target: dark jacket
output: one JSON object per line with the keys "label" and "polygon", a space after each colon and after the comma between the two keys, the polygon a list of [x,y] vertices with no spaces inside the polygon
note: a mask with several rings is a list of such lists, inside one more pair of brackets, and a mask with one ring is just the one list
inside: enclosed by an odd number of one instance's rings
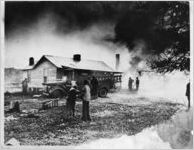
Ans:
{"label": "dark jacket", "polygon": [[67,101],[71,102],[75,102],[77,98],[77,96],[79,92],[79,91],[74,88],[71,88],[68,93],[68,96]]}
{"label": "dark jacket", "polygon": [[96,78],[92,78],[91,83],[92,90],[93,89],[98,89],[98,80]]}

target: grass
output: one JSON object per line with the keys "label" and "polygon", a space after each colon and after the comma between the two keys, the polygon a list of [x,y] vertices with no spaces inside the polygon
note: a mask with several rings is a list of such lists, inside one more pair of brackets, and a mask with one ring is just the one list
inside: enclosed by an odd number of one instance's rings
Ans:
{"label": "grass", "polygon": [[132,135],[136,134],[140,132],[145,128],[155,125],[171,118],[172,114],[173,116],[179,108],[179,104],[171,103],[163,102],[165,103],[154,103],[147,105],[138,105],[132,106],[120,104],[110,103],[104,103],[92,102],[90,105],[90,114],[92,119],[92,123],[86,123],[81,121],[82,104],[79,101],[76,105],[76,114],[75,118],[69,118],[66,115],[66,111],[65,106],[56,107],[51,109],[39,112],[37,118],[21,117],[19,113],[9,114],[5,114],[7,118],[7,116],[12,115],[17,118],[17,120],[5,121],[5,136],[5,142],[13,137],[20,141],[21,145],[74,145],[79,144],[96,139],[103,138],[112,138],[118,136],[122,134]]}

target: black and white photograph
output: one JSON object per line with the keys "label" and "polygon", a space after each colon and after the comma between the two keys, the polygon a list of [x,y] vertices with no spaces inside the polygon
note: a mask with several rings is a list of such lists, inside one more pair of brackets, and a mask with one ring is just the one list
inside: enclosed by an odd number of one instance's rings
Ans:
{"label": "black and white photograph", "polygon": [[48,149],[148,149],[193,149],[193,5],[193,1],[44,1],[17,1],[1,0],[1,49],[0,53],[1,83],[1,123],[1,149],[8,149],[33,148]]}

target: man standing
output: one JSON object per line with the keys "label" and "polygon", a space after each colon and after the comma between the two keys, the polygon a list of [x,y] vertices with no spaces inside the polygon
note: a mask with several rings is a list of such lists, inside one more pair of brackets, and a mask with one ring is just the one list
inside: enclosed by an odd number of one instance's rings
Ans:
{"label": "man standing", "polygon": [[91,82],[91,94],[94,99],[96,99],[98,96],[98,81],[96,77],[94,76],[93,75]]}
{"label": "man standing", "polygon": [[188,102],[188,110],[190,107],[190,83],[191,82],[187,83],[186,88],[186,94],[185,95],[187,96]]}
{"label": "man standing", "polygon": [[69,91],[68,94],[67,102],[66,107],[67,105],[67,110],[70,116],[74,117],[75,115],[75,105],[77,97],[77,94],[80,92],[77,90],[77,86],[73,85],[72,86]]}
{"label": "man standing", "polygon": [[132,91],[132,85],[134,80],[130,77],[129,76],[128,86],[130,91]]}
{"label": "man standing", "polygon": [[82,120],[85,121],[91,121],[91,119],[89,113],[89,102],[91,99],[91,95],[90,91],[89,82],[86,80],[84,80],[83,95],[83,100],[82,115]]}
{"label": "man standing", "polygon": [[23,94],[27,94],[28,86],[28,81],[26,77],[22,82],[22,86]]}
{"label": "man standing", "polygon": [[140,82],[138,77],[136,77],[136,88],[137,92],[139,88],[139,82]]}

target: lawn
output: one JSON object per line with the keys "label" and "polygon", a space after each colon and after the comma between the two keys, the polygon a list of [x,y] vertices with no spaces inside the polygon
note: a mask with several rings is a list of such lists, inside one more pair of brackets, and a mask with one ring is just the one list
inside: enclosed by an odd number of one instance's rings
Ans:
{"label": "lawn", "polygon": [[81,102],[76,103],[76,114],[75,118],[69,118],[65,115],[66,111],[65,106],[54,107],[54,108],[38,112],[37,115],[39,117],[30,117],[22,116],[18,113],[6,113],[5,117],[12,115],[17,119],[14,120],[5,120],[5,142],[13,137],[20,141],[21,146],[22,145],[75,145],[101,138],[111,138],[119,136],[123,134],[132,135],[136,134],[140,132],[145,128],[161,123],[166,120],[170,119],[180,108],[180,104],[173,103],[167,102],[158,102],[152,103],[145,105],[129,105],[114,103],[101,103],[97,101],[93,101],[90,105],[90,110],[92,122],[82,122],[80,118],[81,118],[82,106]]}

